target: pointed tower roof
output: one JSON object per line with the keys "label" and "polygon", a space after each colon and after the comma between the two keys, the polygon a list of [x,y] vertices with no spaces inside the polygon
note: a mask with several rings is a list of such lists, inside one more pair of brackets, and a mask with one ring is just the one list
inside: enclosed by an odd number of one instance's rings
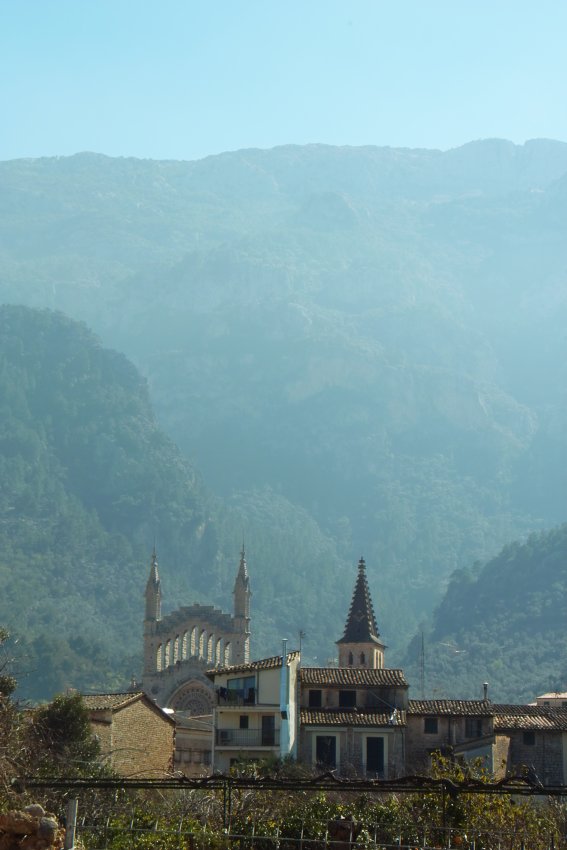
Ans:
{"label": "pointed tower roof", "polygon": [[151,561],[150,572],[146,586],[145,592],[146,606],[146,612],[145,617],[147,621],[157,621],[161,619],[161,584],[159,576],[156,550],[154,544]]}
{"label": "pointed tower roof", "polygon": [[158,569],[158,562],[156,549],[154,544],[151,561],[150,572],[147,584],[147,589],[154,588],[152,589],[156,589],[160,586],[160,581]]}
{"label": "pointed tower roof", "polygon": [[247,587],[249,584],[249,577],[247,569],[247,564],[245,554],[244,542],[240,554],[240,560],[239,567],[236,578],[235,583],[235,587],[240,583]]}
{"label": "pointed tower roof", "polygon": [[364,557],[361,557],[358,564],[358,573],[343,637],[336,643],[374,643],[381,644],[366,574]]}

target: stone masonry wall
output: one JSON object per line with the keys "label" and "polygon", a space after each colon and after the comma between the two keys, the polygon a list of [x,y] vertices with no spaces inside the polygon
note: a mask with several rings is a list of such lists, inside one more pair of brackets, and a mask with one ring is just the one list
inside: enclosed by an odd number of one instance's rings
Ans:
{"label": "stone masonry wall", "polygon": [[175,735],[174,725],[150,707],[142,699],[114,712],[112,727],[112,765],[117,772],[124,776],[140,776],[158,778],[172,771]]}

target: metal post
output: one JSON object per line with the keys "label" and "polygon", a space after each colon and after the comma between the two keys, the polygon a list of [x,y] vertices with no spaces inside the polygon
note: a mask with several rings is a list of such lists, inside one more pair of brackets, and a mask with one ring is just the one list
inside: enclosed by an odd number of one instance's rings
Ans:
{"label": "metal post", "polygon": [[78,800],[76,797],[68,801],[66,809],[66,829],[64,846],[64,850],[73,850],[75,845],[75,836],[77,820]]}

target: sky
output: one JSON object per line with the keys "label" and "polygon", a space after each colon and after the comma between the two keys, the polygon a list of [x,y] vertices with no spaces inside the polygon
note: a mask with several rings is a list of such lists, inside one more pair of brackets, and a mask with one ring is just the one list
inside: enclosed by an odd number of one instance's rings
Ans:
{"label": "sky", "polygon": [[80,151],[158,159],[195,159],[229,150],[287,144],[380,145],[450,149],[475,139],[497,137],[521,143],[530,138],[551,138],[567,141],[567,4],[562,0],[287,0],[51,0],[0,0],[0,160],[73,154]]}

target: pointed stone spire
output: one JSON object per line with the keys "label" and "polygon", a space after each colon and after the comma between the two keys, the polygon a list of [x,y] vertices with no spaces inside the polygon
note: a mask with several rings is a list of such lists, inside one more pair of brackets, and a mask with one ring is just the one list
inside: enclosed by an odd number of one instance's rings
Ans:
{"label": "pointed stone spire", "polygon": [[146,587],[145,595],[146,601],[146,620],[161,620],[161,584],[158,569],[158,562],[156,550],[154,544],[151,561],[150,572]]}
{"label": "pointed stone spire", "polygon": [[339,665],[345,666],[382,667],[384,659],[383,654],[385,648],[380,638],[367,579],[365,562],[362,556],[358,564],[358,573],[343,636],[337,643],[339,647]]}
{"label": "pointed stone spire", "polygon": [[234,606],[235,616],[249,619],[250,615],[250,581],[247,568],[244,543],[243,543],[240,555],[240,559],[239,566],[235,581],[233,593],[234,597]]}
{"label": "pointed stone spire", "polygon": [[243,543],[240,555],[240,560],[233,591],[234,601],[234,621],[237,632],[241,635],[234,648],[235,656],[241,664],[249,662],[250,646],[250,601],[251,597],[250,582],[247,567],[244,544]]}

